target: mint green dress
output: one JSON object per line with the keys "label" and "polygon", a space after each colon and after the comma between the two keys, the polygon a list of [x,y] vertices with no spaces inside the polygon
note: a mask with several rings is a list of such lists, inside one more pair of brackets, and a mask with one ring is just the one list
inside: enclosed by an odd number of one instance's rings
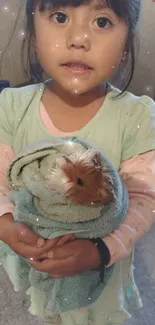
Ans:
{"label": "mint green dress", "polygon": [[[103,151],[119,171],[121,162],[127,160],[136,155],[155,149],[155,103],[148,96],[136,97],[128,91],[116,98],[119,92],[116,88],[110,87],[106,96],[105,100],[100,109],[91,121],[75,134],[75,135],[96,144]],[[31,302],[30,311],[33,315],[37,315],[47,320],[44,324],[59,325],[109,325],[120,324],[127,320],[130,316],[129,312],[130,304],[134,305],[136,310],[142,306],[138,290],[135,283],[133,275],[133,253],[123,260],[119,261],[115,264],[114,272],[103,293],[96,302],[87,308],[75,310],[57,315],[50,314],[44,315],[43,298],[40,294],[34,287],[30,287],[27,293],[30,297]],[[44,84],[38,84],[16,89],[5,89],[0,96],[0,141],[12,147],[15,154],[17,154],[27,145],[35,141],[39,141],[48,138],[52,136],[45,128],[40,118],[39,111],[39,105],[45,86]],[[5,264],[6,270],[11,267],[11,260]],[[10,281],[14,280],[13,273]],[[16,286],[14,290],[19,290]]]}

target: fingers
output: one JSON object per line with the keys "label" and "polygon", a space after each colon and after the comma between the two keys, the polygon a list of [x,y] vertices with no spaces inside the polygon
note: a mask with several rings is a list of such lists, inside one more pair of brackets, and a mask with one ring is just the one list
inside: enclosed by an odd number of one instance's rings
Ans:
{"label": "fingers", "polygon": [[58,242],[57,241],[56,247],[63,245],[68,242],[76,239],[76,237],[75,236],[71,234],[67,234],[67,235],[62,236]]}
{"label": "fingers", "polygon": [[[47,253],[53,249],[51,248],[54,248],[59,240],[60,240],[60,237],[59,237],[55,239],[50,239],[46,241],[45,242],[44,246],[39,248],[39,247],[34,246],[30,246],[24,242],[20,242],[19,245],[19,249],[18,253],[28,258],[38,259],[43,258],[47,258]],[[23,253],[24,251],[24,255]]]}
{"label": "fingers", "polygon": [[[67,235],[55,238],[56,239],[48,239],[45,244],[46,245],[42,248],[42,252],[40,254],[39,252],[41,258],[48,258],[48,254],[50,251],[50,258],[53,258],[53,253],[52,249],[56,249],[56,247],[60,247],[60,250],[62,250],[62,246],[63,246],[68,243],[72,241],[72,242],[75,241],[76,237],[74,235],[70,234],[68,235]],[[68,257],[68,254],[65,256]]]}
{"label": "fingers", "polygon": [[61,237],[56,237],[58,238],[50,239],[46,240],[46,241],[45,245],[42,249],[43,252],[47,252],[56,246],[57,246],[58,243],[61,239]]}
{"label": "fingers", "polygon": [[[45,239],[40,237],[38,234],[33,232],[27,225],[20,223],[16,223],[16,230],[18,234],[19,244],[19,250],[21,251],[22,255],[29,257],[37,257],[47,252],[53,248],[61,238],[62,237],[58,237],[54,239],[45,240]],[[23,253],[24,250],[24,255]]]}
{"label": "fingers", "polygon": [[41,261],[34,261],[28,260],[28,262],[31,266],[37,270],[42,272],[46,272],[52,274],[59,274],[59,272],[62,272],[62,275],[65,271],[66,273],[66,267],[68,270],[68,267],[72,265],[74,262],[74,258],[75,257],[71,256],[65,259],[57,260],[55,260],[48,259]]}
{"label": "fingers", "polygon": [[21,223],[17,223],[16,226],[17,231],[19,239],[20,240],[26,244],[29,245],[34,245],[38,247],[43,247],[45,244],[45,240],[38,235],[38,234],[33,232],[27,225]]}
{"label": "fingers", "polygon": [[75,239],[75,236],[71,234],[66,234],[68,235],[58,237],[54,239],[50,239],[46,240],[36,233],[35,233],[26,225],[22,223],[17,223],[16,225],[16,229],[18,234],[19,242],[18,253],[26,257],[37,258],[46,258],[48,257],[47,253],[50,251],[51,252],[50,257],[52,253],[51,250],[56,246],[60,247],[61,246],[65,244],[66,242],[71,241]]}
{"label": "fingers", "polygon": [[71,256],[75,255],[76,242],[77,242],[75,239],[74,241],[70,241],[62,246],[61,247],[59,246],[54,247],[51,251],[47,252],[47,257],[50,258],[61,259],[69,257],[67,256]]}
{"label": "fingers", "polygon": [[[75,236],[70,235],[66,235],[66,236],[55,238],[57,239],[51,239],[47,240],[45,245],[42,251],[38,251],[36,255],[35,253],[35,256],[31,254],[31,257],[34,257],[35,260],[45,259],[49,258],[53,258],[53,249],[54,249],[63,245],[66,243],[70,242],[74,240],[75,240]],[[67,253],[67,255],[66,258],[68,255]]]}
{"label": "fingers", "polygon": [[[49,277],[54,278],[61,278],[63,276],[59,275],[55,275],[54,273],[54,275],[50,273],[49,272]],[[66,274],[66,276],[67,276],[67,275]]]}

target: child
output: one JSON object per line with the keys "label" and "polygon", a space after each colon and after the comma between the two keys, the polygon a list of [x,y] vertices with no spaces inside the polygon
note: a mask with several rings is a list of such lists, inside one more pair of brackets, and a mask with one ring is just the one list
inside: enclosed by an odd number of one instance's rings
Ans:
{"label": "child", "polygon": [[[108,251],[110,255],[110,261],[107,267],[115,263],[115,268],[112,276],[103,294],[91,307],[80,310],[75,310],[59,315],[46,315],[46,324],[79,325],[98,325],[121,324],[129,317],[128,312],[130,301],[134,301],[137,309],[141,304],[137,289],[134,282],[131,270],[132,260],[131,252],[135,243],[151,226],[154,221],[155,209],[154,203],[155,195],[154,186],[155,176],[154,172],[155,126],[155,102],[146,96],[137,97],[125,91],[132,78],[134,67],[134,36],[140,13],[140,0],[77,1],[73,0],[27,0],[27,38],[29,65],[32,74],[42,83],[17,89],[5,89],[0,96],[0,109],[1,118],[0,122],[1,180],[0,239],[6,243],[19,254],[30,259],[29,263],[37,270],[48,273],[51,277],[59,277],[73,275],[89,269],[96,269],[99,265],[100,254]],[[47,138],[72,135],[73,134],[96,144],[101,148],[119,171],[128,188],[130,199],[130,206],[124,223],[113,233],[102,239],[104,243],[102,253],[98,247],[88,240],[75,240],[71,237],[66,244],[67,238],[45,241],[25,226],[14,222],[13,215],[14,207],[7,197],[9,189],[5,174],[8,166],[13,157],[27,144]],[[124,77],[123,82],[124,88],[122,93],[106,82],[118,74],[119,67],[123,71]],[[32,303],[31,312],[35,314],[42,314],[42,301],[35,290],[30,291]],[[52,80],[42,84],[43,73],[47,74]],[[39,74],[33,68],[39,66]],[[44,262],[39,260],[46,255]]]}

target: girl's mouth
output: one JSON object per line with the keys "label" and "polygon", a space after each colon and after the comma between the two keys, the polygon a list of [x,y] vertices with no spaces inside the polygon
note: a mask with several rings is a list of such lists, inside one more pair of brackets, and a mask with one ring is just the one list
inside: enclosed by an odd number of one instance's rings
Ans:
{"label": "girl's mouth", "polygon": [[92,69],[92,68],[85,63],[83,62],[78,61],[75,61],[71,62],[67,62],[61,65],[63,68],[72,73],[77,74],[84,74],[89,72],[94,69]]}

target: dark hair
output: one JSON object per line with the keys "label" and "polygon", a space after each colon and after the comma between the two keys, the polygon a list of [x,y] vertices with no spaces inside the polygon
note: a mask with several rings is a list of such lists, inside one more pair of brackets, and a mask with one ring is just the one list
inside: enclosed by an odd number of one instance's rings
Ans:
{"label": "dark hair", "polygon": [[[38,3],[40,12],[42,12],[50,6],[52,8],[57,8],[61,6],[72,6],[77,7],[81,5],[89,2],[91,0],[27,0],[26,5],[26,36],[23,42],[22,51],[23,65],[25,61],[25,50],[26,52],[26,64],[24,69],[29,80],[33,80],[36,82],[42,82],[43,80],[44,71],[40,65],[35,52],[33,44],[34,34],[34,17],[33,13],[35,12],[36,6]],[[141,0],[106,0],[107,5],[109,7],[120,17],[126,21],[129,29],[128,33],[128,37],[126,47],[126,55],[119,68],[119,72],[122,71],[122,75],[123,91],[127,89],[132,79],[135,68],[136,46],[136,40],[135,33],[137,25],[139,18],[141,6]],[[105,0],[100,0],[100,2],[105,1]],[[120,72],[119,75],[119,80],[120,78]]]}

